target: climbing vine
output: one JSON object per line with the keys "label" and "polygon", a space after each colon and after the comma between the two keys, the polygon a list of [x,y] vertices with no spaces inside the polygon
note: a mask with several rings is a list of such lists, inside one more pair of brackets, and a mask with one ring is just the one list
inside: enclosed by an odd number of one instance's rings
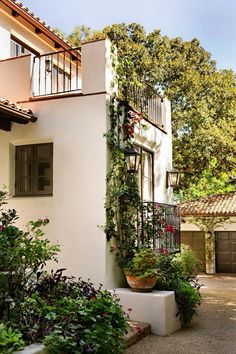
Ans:
{"label": "climbing vine", "polygon": [[[132,147],[134,143],[135,129],[140,128],[146,130],[148,126],[143,122],[148,118],[147,113],[138,113],[128,104],[127,93],[128,83],[121,78],[115,75],[119,70],[119,63],[114,49],[112,46],[111,55],[112,65],[114,72],[114,79],[111,85],[111,89],[113,92],[118,85],[120,94],[113,94],[110,99],[109,106],[109,131],[105,134],[109,152],[109,170],[107,176],[107,188],[105,208],[106,210],[106,218],[105,231],[107,240],[111,242],[111,250],[115,253],[119,266],[123,268],[132,258],[136,249],[141,245],[147,247],[154,247],[167,252],[171,247],[174,248],[178,242],[178,236],[173,227],[169,224],[168,217],[174,214],[174,208],[167,207],[159,204],[150,202],[142,203],[140,197],[137,174],[128,172],[125,157],[125,149]],[[135,101],[139,97],[135,97]]]}
{"label": "climbing vine", "polygon": [[141,122],[142,116],[132,111],[128,111],[127,106],[124,101],[120,100],[115,95],[111,98],[110,107],[110,128],[106,136],[108,146],[110,155],[110,169],[107,175],[106,216],[106,222],[105,229],[107,240],[116,240],[111,249],[115,252],[119,266],[124,266],[124,262],[131,258],[133,254],[137,237],[137,216],[140,205],[140,199],[137,179],[137,175],[127,172],[125,157],[125,148],[133,146],[133,141],[135,125]]}

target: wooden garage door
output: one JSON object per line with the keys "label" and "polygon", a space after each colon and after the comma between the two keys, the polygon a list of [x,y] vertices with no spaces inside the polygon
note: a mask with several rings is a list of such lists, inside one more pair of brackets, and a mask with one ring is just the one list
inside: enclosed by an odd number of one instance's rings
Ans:
{"label": "wooden garage door", "polygon": [[181,244],[183,244],[188,246],[194,251],[201,262],[202,264],[202,271],[205,272],[205,240],[204,233],[199,231],[200,232],[194,231],[195,232],[187,231],[182,231],[181,234]]}
{"label": "wooden garage door", "polygon": [[228,273],[236,273],[236,231],[232,232],[228,232],[224,231],[226,232],[216,232],[216,270],[217,272]]}

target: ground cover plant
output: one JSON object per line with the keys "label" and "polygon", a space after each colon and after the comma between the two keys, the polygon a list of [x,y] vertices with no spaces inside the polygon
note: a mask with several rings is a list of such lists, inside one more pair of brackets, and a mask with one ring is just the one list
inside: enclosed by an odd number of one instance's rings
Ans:
{"label": "ground cover plant", "polygon": [[52,244],[44,236],[43,227],[47,225],[48,219],[40,219],[35,222],[30,222],[26,231],[21,230],[14,224],[18,217],[15,209],[5,209],[7,195],[6,191],[0,191],[0,321],[0,353],[11,353],[27,344],[38,342],[43,343],[47,346],[48,352],[56,354],[103,353],[123,353],[124,337],[127,327],[127,318],[115,296],[101,288],[95,289],[92,283],[70,277],[63,274],[64,268],[48,274],[45,270],[46,262],[50,260],[57,261],[57,255],[60,249],[57,244]]}

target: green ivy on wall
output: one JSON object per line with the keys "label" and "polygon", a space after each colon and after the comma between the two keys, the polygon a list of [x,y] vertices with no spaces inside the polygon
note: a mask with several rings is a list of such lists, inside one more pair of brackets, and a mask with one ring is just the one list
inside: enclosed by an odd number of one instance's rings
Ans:
{"label": "green ivy on wall", "polygon": [[137,238],[137,228],[136,224],[138,211],[140,206],[140,199],[138,186],[137,175],[127,172],[125,157],[125,148],[133,146],[134,129],[136,124],[140,123],[140,115],[133,112],[128,112],[127,106],[125,102],[119,99],[115,95],[111,98],[109,115],[110,117],[110,128],[106,136],[109,151],[110,165],[110,169],[107,175],[107,191],[105,209],[106,207],[106,222],[105,229],[107,240],[116,240],[112,249],[116,254],[118,264],[123,267],[128,258],[132,258]]}

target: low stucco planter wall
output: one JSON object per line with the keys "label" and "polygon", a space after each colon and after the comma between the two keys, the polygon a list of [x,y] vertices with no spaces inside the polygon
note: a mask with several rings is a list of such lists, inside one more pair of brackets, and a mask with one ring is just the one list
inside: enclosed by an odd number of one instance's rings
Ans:
{"label": "low stucco planter wall", "polygon": [[14,352],[14,354],[47,354],[47,351],[44,345],[40,344],[33,344],[29,346],[28,346],[24,349],[20,351]]}
{"label": "low stucco planter wall", "polygon": [[[155,291],[148,293],[143,293],[133,292],[129,289],[123,288],[117,288],[115,292],[125,312],[130,314],[129,315],[130,320],[144,322],[151,324],[151,333],[162,336],[165,336],[175,332],[181,328],[181,324],[179,319],[176,315],[178,311],[177,305],[175,301],[175,295],[173,291]],[[130,308],[133,311],[129,311]]]}

